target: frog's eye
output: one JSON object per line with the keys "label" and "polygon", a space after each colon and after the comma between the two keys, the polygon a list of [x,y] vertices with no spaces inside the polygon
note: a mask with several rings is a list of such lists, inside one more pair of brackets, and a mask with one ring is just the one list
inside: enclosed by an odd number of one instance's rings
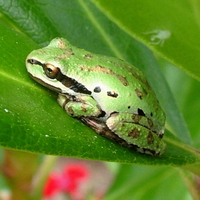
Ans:
{"label": "frog's eye", "polygon": [[29,59],[28,58],[27,63],[29,63],[33,65],[40,65],[42,64],[38,61],[34,59]]}
{"label": "frog's eye", "polygon": [[56,67],[50,64],[46,64],[43,68],[44,68],[44,71],[47,77],[53,79],[55,79],[58,75],[60,71],[59,68]]}

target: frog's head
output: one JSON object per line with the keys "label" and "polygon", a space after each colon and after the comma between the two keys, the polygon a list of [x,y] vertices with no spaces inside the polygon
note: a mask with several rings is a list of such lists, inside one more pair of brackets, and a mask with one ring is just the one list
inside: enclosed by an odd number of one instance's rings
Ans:
{"label": "frog's head", "polygon": [[[70,54],[69,52],[68,41],[62,38],[56,38],[52,40],[48,46],[41,49],[35,50],[33,51],[27,56],[26,61],[26,66],[27,70],[33,79],[34,79],[41,84],[57,92],[62,92],[63,93],[67,92],[66,89],[67,89],[65,85],[63,85],[62,80],[67,71],[62,71],[64,70],[60,63],[63,59],[64,55],[66,59],[68,59]],[[64,52],[68,52],[66,53],[64,54]]]}

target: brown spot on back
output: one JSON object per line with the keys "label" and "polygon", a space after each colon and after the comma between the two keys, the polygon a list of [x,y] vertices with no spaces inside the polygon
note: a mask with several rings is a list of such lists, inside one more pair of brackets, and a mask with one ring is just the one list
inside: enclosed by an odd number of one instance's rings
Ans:
{"label": "brown spot on back", "polygon": [[150,127],[153,127],[153,121],[150,119],[148,119],[148,123]]}
{"label": "brown spot on back", "polygon": [[111,69],[103,67],[99,65],[92,67],[83,66],[79,66],[80,69],[86,71],[90,71],[100,73],[110,74],[115,76],[124,86],[127,86],[128,84],[128,82],[125,77],[112,71]]}
{"label": "brown spot on back", "polygon": [[53,59],[58,62],[61,60],[66,59],[67,59],[74,55],[74,54],[71,49],[66,49],[64,53],[58,55]]}
{"label": "brown spot on back", "polygon": [[92,57],[92,55],[91,54],[88,54],[84,55],[84,58],[89,59],[93,58]]}
{"label": "brown spot on back", "polygon": [[142,93],[139,89],[135,89],[136,94],[139,99],[142,100]]}
{"label": "brown spot on back", "polygon": [[133,139],[138,139],[140,135],[140,129],[136,128],[132,129],[128,134],[128,138],[129,137]]}
{"label": "brown spot on back", "polygon": [[147,138],[147,144],[149,145],[153,144],[154,140],[153,134],[150,130]]}
{"label": "brown spot on back", "polygon": [[57,46],[61,49],[67,48],[66,47],[66,43],[64,42],[63,41],[61,38],[57,38],[59,39],[56,41],[58,41]]}
{"label": "brown spot on back", "polygon": [[142,117],[142,116],[134,114],[132,116],[133,122],[138,123],[139,123],[139,122]]}

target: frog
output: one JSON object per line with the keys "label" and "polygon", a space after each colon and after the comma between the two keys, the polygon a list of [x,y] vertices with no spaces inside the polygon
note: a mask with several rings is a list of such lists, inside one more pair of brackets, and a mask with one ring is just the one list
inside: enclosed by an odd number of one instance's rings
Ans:
{"label": "frog", "polygon": [[166,148],[166,144],[163,140],[163,136],[165,131],[165,114],[155,94],[143,73],[136,67],[121,59],[104,55],[96,54],[74,46],[70,42],[64,38],[56,37],[48,45],[42,48],[34,50],[26,57],[26,67],[29,74],[34,80],[51,90],[58,93],[58,103],[68,115],[79,120],[91,128],[97,133],[116,142],[125,147],[132,148],[140,153],[154,155],[162,155]]}

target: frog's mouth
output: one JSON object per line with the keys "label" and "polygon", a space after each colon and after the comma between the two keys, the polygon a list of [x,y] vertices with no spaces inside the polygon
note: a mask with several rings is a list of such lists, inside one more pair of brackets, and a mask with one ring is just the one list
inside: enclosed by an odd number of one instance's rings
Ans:
{"label": "frog's mouth", "polygon": [[62,91],[60,88],[53,86],[52,85],[47,83],[48,82],[45,82],[39,78],[36,77],[29,73],[30,75],[35,81],[48,88],[51,90],[52,90],[58,93],[61,93]]}

